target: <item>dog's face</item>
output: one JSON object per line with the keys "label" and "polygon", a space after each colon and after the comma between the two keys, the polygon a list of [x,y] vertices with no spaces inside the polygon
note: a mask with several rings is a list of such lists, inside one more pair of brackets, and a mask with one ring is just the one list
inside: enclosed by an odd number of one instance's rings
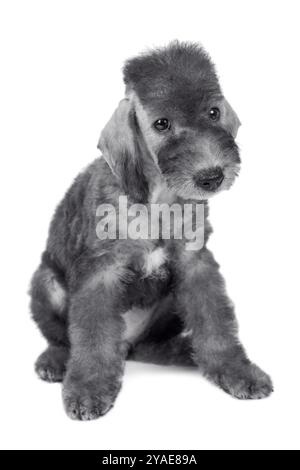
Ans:
{"label": "dog's face", "polygon": [[[240,160],[237,146],[234,141],[240,124],[238,117],[223,96],[211,61],[202,49],[194,45],[174,43],[168,47],[131,60],[125,65],[124,74],[127,87],[127,98],[120,103],[119,107],[102,136],[100,147],[109,154],[110,164],[116,173],[125,165],[115,161],[114,155],[124,153],[126,148],[142,172],[140,157],[137,150],[142,148],[136,139],[143,140],[143,151],[148,151],[171,191],[185,199],[206,199],[218,192],[231,186],[239,169]],[[127,133],[123,127],[127,125]]]}
{"label": "dog's face", "polygon": [[[218,191],[229,188],[238,172],[240,161],[238,150],[234,140],[239,124],[238,118],[223,97],[217,94],[209,97],[198,103],[196,97],[193,106],[198,110],[190,114],[175,104],[181,100],[174,100],[175,107],[170,99],[168,103],[147,106],[142,104],[135,92],[132,92],[131,97],[139,125],[150,153],[160,169],[167,182],[169,188],[183,198],[206,199]],[[180,89],[177,96],[185,91]]]}

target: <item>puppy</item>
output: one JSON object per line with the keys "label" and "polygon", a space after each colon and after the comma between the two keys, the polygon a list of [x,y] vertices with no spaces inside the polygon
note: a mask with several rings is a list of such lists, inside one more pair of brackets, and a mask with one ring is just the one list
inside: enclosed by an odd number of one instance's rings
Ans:
{"label": "puppy", "polygon": [[[168,47],[151,51],[127,61],[124,68],[126,95],[102,132],[98,145],[103,154],[78,176],[57,209],[51,224],[46,248],[31,284],[31,314],[50,345],[36,361],[36,371],[40,378],[51,382],[63,380],[63,401],[67,413],[72,419],[88,420],[104,415],[113,405],[120,389],[126,359],[197,367],[206,377],[232,396],[242,399],[257,399],[266,397],[273,391],[270,377],[250,361],[237,336],[237,326],[233,305],[227,296],[218,265],[206,247],[211,228],[208,219],[208,198],[230,187],[239,171],[240,159],[235,139],[240,123],[238,117],[222,94],[214,67],[207,53],[196,44],[173,42]],[[142,214],[140,220],[149,220],[148,209],[157,203],[184,209],[189,204],[192,208],[190,220],[198,206],[203,207],[202,243],[192,249],[186,236],[177,237],[174,228],[178,220],[175,214],[169,228],[169,237],[162,236],[166,225],[160,217],[156,226],[159,237],[130,235],[125,222],[132,221],[129,209],[127,220],[120,213],[119,200],[125,197],[130,208],[137,205]],[[113,238],[99,232],[99,207],[110,207],[104,223],[115,228]],[[115,226],[112,216],[121,218]]]}

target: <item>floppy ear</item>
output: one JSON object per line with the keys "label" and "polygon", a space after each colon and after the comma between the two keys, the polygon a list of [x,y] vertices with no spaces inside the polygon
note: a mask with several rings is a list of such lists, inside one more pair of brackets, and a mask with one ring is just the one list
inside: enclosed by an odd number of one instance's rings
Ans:
{"label": "floppy ear", "polygon": [[118,179],[125,193],[129,195],[134,201],[141,202],[146,202],[148,195],[148,184],[143,171],[143,165],[142,152],[138,137],[139,130],[134,110],[131,103],[128,99],[123,99],[102,132],[98,143],[98,147],[102,152],[104,157],[112,172]]}
{"label": "floppy ear", "polygon": [[238,130],[241,124],[241,123],[236,113],[226,99],[224,99],[222,103],[222,106],[221,123],[226,130],[235,138],[237,135]]}

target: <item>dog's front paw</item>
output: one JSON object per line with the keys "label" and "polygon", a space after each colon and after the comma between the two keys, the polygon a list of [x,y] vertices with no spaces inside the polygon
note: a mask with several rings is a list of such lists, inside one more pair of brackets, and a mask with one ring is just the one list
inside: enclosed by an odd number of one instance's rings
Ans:
{"label": "dog's front paw", "polygon": [[64,384],[63,391],[63,400],[65,409],[67,414],[71,419],[78,420],[89,420],[96,419],[106,414],[113,406],[119,390],[120,388],[120,382],[112,383],[101,385],[98,381],[94,383],[93,382],[85,383],[73,383],[68,381]]}
{"label": "dog's front paw", "polygon": [[105,414],[110,410],[113,405],[113,400],[109,397],[103,397],[87,395],[82,396],[78,394],[70,393],[64,389],[63,394],[64,405],[67,414],[71,419],[78,420],[89,420],[96,419],[101,416]]}
{"label": "dog's front paw", "polygon": [[268,397],[273,391],[273,385],[270,377],[257,366],[254,364],[250,364],[238,369],[234,369],[230,370],[230,368],[219,374],[217,380],[218,385],[225,391],[231,395],[239,399],[260,399]]}

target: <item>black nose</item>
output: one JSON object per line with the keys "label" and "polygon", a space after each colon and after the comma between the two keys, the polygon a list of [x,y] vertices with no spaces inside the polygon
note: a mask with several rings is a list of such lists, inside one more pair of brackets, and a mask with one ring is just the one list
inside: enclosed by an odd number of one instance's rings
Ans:
{"label": "black nose", "polygon": [[221,184],[224,178],[223,172],[222,172],[221,168],[217,167],[213,168],[207,169],[206,170],[202,170],[196,175],[195,180],[196,185],[201,188],[207,191],[215,191]]}

